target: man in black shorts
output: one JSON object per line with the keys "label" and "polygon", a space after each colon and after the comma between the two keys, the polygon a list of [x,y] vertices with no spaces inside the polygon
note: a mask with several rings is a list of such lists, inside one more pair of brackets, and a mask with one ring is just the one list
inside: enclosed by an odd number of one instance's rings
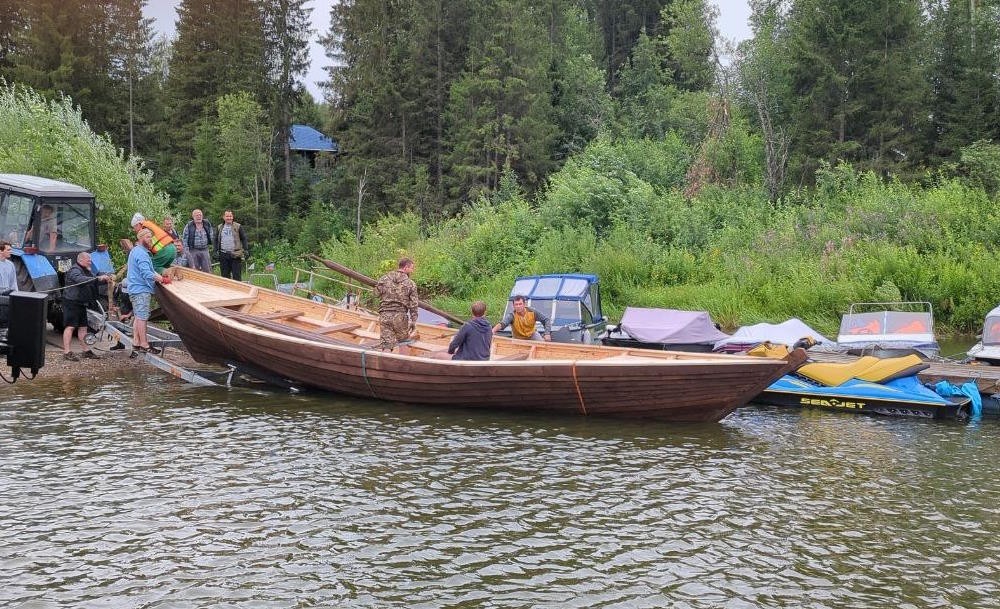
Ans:
{"label": "man in black shorts", "polygon": [[83,347],[83,357],[93,359],[99,358],[86,345],[85,340],[88,324],[86,306],[97,298],[97,281],[110,281],[111,275],[94,276],[91,270],[91,255],[85,251],[77,255],[76,263],[66,273],[64,279],[65,288],[62,302],[64,326],[63,339],[64,359],[72,361],[79,361],[79,357],[71,349],[71,344],[73,333],[76,328],[78,339]]}

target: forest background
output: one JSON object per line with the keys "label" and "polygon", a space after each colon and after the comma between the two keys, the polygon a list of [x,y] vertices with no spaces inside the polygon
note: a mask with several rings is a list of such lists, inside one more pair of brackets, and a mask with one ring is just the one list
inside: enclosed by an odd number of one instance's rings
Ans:
{"label": "forest background", "polygon": [[[305,0],[182,0],[174,39],[155,38],[141,0],[27,0],[1,3],[0,41],[0,172],[34,173],[76,182],[93,190],[102,204],[100,236],[109,243],[126,234],[130,213],[187,215],[199,206],[216,222],[227,207],[247,226],[256,262],[275,262],[286,275],[302,253],[319,252],[372,276],[386,270],[404,253],[417,259],[420,291],[460,315],[472,300],[485,299],[496,316],[517,274],[588,271],[600,276],[607,311],[616,316],[628,305],[709,310],[725,327],[797,317],[830,333],[850,301],[928,300],[945,330],[972,331],[1000,298],[1000,208],[1000,0],[752,0],[752,37],[734,48],[717,34],[715,9],[704,0],[347,0],[333,7],[323,42],[333,61],[320,103],[302,89],[310,22]],[[312,124],[338,141],[342,155],[313,165],[287,150],[289,125]]]}

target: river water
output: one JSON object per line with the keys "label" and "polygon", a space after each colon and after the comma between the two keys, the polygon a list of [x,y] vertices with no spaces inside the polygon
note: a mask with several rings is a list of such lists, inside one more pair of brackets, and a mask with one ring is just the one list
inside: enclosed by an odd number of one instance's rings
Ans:
{"label": "river water", "polygon": [[0,392],[0,607],[734,607],[1000,607],[1000,422],[937,422],[755,407],[741,409],[718,425],[676,425],[419,408],[325,396],[191,388],[153,372],[101,379],[23,381]]}

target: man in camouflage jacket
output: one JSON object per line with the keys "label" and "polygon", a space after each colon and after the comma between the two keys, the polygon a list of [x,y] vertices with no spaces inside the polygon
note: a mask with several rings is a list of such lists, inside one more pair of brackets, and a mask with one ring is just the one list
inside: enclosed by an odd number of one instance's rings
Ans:
{"label": "man in camouflage jacket", "polygon": [[409,349],[400,343],[408,342],[416,327],[418,308],[418,298],[416,284],[409,278],[415,267],[413,260],[406,258],[399,259],[398,270],[387,273],[377,281],[374,291],[380,300],[379,309],[380,341],[376,347],[381,350],[390,351],[400,345],[400,354],[408,354]]}

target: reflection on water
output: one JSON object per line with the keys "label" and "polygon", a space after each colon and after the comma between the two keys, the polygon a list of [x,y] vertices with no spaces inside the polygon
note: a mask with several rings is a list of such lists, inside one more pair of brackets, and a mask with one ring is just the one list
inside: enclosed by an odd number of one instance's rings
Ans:
{"label": "reflection on water", "polygon": [[747,408],[714,425],[672,425],[417,408],[337,398],[188,388],[152,374],[124,376],[99,388],[86,381],[21,383],[0,393],[0,606],[221,607],[358,606],[569,607],[1000,607],[1000,426],[860,417],[838,413]]}

